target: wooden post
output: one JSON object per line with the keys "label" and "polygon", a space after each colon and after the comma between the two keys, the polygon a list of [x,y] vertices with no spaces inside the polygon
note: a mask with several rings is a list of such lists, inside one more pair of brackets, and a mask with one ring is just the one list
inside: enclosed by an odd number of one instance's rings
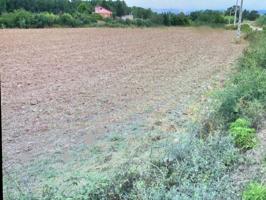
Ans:
{"label": "wooden post", "polygon": [[240,41],[241,34],[241,30],[242,18],[243,4],[243,0],[241,0],[240,8],[239,13],[239,18],[237,32],[237,40]]}
{"label": "wooden post", "polygon": [[236,26],[237,16],[238,8],[238,4],[239,0],[236,0],[235,9],[234,23],[234,26]]}

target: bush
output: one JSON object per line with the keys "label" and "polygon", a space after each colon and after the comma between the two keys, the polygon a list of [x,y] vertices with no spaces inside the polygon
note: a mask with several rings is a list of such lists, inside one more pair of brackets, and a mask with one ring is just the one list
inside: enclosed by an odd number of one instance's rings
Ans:
{"label": "bush", "polygon": [[133,25],[140,27],[148,27],[152,26],[152,24],[151,20],[147,19],[148,20],[140,19],[134,19],[132,22]]}
{"label": "bush", "polygon": [[244,119],[239,119],[230,125],[230,129],[229,130],[230,134],[234,139],[235,143],[237,147],[242,149],[243,150],[247,150],[252,148],[256,146],[257,142],[255,129],[251,128],[250,129],[251,124],[250,122]]}
{"label": "bush", "polygon": [[250,39],[253,42],[251,47],[245,52],[244,56],[240,61],[240,66],[243,68],[253,68],[255,67],[262,68],[266,69],[266,33],[264,32],[260,32],[262,33],[257,33],[251,34]]}
{"label": "bush", "polygon": [[252,32],[252,28],[248,25],[250,24],[242,24],[241,29],[242,32],[248,34]]}
{"label": "bush", "polygon": [[51,27],[54,25],[59,23],[59,18],[58,16],[51,13],[47,13],[47,12],[45,13],[40,13],[35,15],[34,18],[33,26],[38,28]]}
{"label": "bush", "polygon": [[75,19],[76,20],[80,23],[78,24],[85,25],[89,25],[95,23],[97,23],[97,19],[91,15],[82,13],[74,13],[73,16]]}
{"label": "bush", "polygon": [[251,183],[244,192],[243,195],[243,200],[265,200],[266,198],[266,185],[261,184],[257,183]]}
{"label": "bush", "polygon": [[191,12],[190,16],[191,20],[197,23],[198,24],[225,24],[227,22],[225,18],[223,13],[219,11],[207,10],[203,11],[201,11]]}
{"label": "bush", "polygon": [[264,16],[260,16],[256,21],[256,22],[259,26],[263,26],[266,25],[266,15],[262,15]]}
{"label": "bush", "polygon": [[76,19],[72,17],[73,16],[67,13],[65,13],[59,16],[59,23],[62,25],[64,25],[72,27],[78,26],[79,24],[78,20],[76,20]]}
{"label": "bush", "polygon": [[[245,118],[247,113],[249,113],[249,117],[251,121],[260,116],[264,115],[264,110],[266,107],[266,70],[257,68],[250,68],[248,69],[244,68],[230,81],[223,91],[217,93],[216,97],[215,106],[219,106],[216,109],[214,118],[221,123],[225,125],[234,121],[238,118]],[[259,108],[261,110],[252,110]]]}
{"label": "bush", "polygon": [[170,20],[171,25],[175,26],[180,25],[188,25],[190,24],[189,19],[184,13],[180,13],[177,15],[171,15]]}
{"label": "bush", "polygon": [[30,28],[32,25],[34,17],[32,13],[24,10],[15,10],[14,12],[10,13],[4,13],[4,14],[0,16],[0,24],[2,24],[6,27],[11,28],[17,27],[22,28]]}

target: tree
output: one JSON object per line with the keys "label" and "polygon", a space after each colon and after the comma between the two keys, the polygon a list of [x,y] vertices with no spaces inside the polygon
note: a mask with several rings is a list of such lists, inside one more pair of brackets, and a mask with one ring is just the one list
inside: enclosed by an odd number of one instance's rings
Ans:
{"label": "tree", "polygon": [[170,17],[169,13],[164,13],[163,16],[163,24],[166,26],[170,26],[171,24]]}
{"label": "tree", "polygon": [[79,4],[77,8],[77,11],[81,13],[87,13],[91,14],[92,12],[92,8],[91,4],[90,4],[83,2]]}
{"label": "tree", "polygon": [[6,10],[6,0],[0,0],[0,14],[4,13]]}
{"label": "tree", "polygon": [[234,6],[227,8],[226,12],[225,10],[225,15],[229,16],[231,13],[231,15],[235,15],[235,11],[238,10],[239,10],[239,6],[234,5]]}
{"label": "tree", "polygon": [[133,16],[136,18],[146,19],[150,19],[152,17],[153,13],[151,9],[146,9],[139,7],[132,7],[131,11],[132,11]]}
{"label": "tree", "polygon": [[124,15],[128,14],[128,8],[125,2],[123,1],[117,0],[119,1],[114,2],[115,4],[115,12],[118,17],[120,17]]}
{"label": "tree", "polygon": [[261,16],[260,15],[258,12],[259,11],[253,10],[251,11],[250,12],[248,18],[248,20],[254,21]]}

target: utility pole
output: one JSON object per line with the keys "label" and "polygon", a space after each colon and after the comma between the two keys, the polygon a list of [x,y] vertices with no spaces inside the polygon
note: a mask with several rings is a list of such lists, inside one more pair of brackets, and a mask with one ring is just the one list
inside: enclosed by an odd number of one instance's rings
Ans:
{"label": "utility pole", "polygon": [[239,0],[236,0],[235,9],[234,23],[234,26],[236,26],[237,16],[238,8],[238,4]]}
{"label": "utility pole", "polygon": [[241,30],[242,18],[243,4],[243,0],[241,0],[240,8],[239,13],[239,18],[237,32],[237,40],[240,41],[241,34]]}
{"label": "utility pole", "polygon": [[230,12],[229,17],[230,15],[229,20],[229,26],[231,24],[231,20],[232,10],[230,8]]}

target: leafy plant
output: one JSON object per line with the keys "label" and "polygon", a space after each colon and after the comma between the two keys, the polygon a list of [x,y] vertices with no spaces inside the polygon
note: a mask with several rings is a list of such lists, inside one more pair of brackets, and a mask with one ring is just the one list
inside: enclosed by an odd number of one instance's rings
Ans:
{"label": "leafy plant", "polygon": [[255,147],[257,143],[256,134],[256,133],[255,129],[251,128],[250,129],[251,123],[245,119],[239,119],[230,125],[230,129],[229,130],[230,134],[234,139],[236,146],[240,148],[245,150],[248,149]]}

